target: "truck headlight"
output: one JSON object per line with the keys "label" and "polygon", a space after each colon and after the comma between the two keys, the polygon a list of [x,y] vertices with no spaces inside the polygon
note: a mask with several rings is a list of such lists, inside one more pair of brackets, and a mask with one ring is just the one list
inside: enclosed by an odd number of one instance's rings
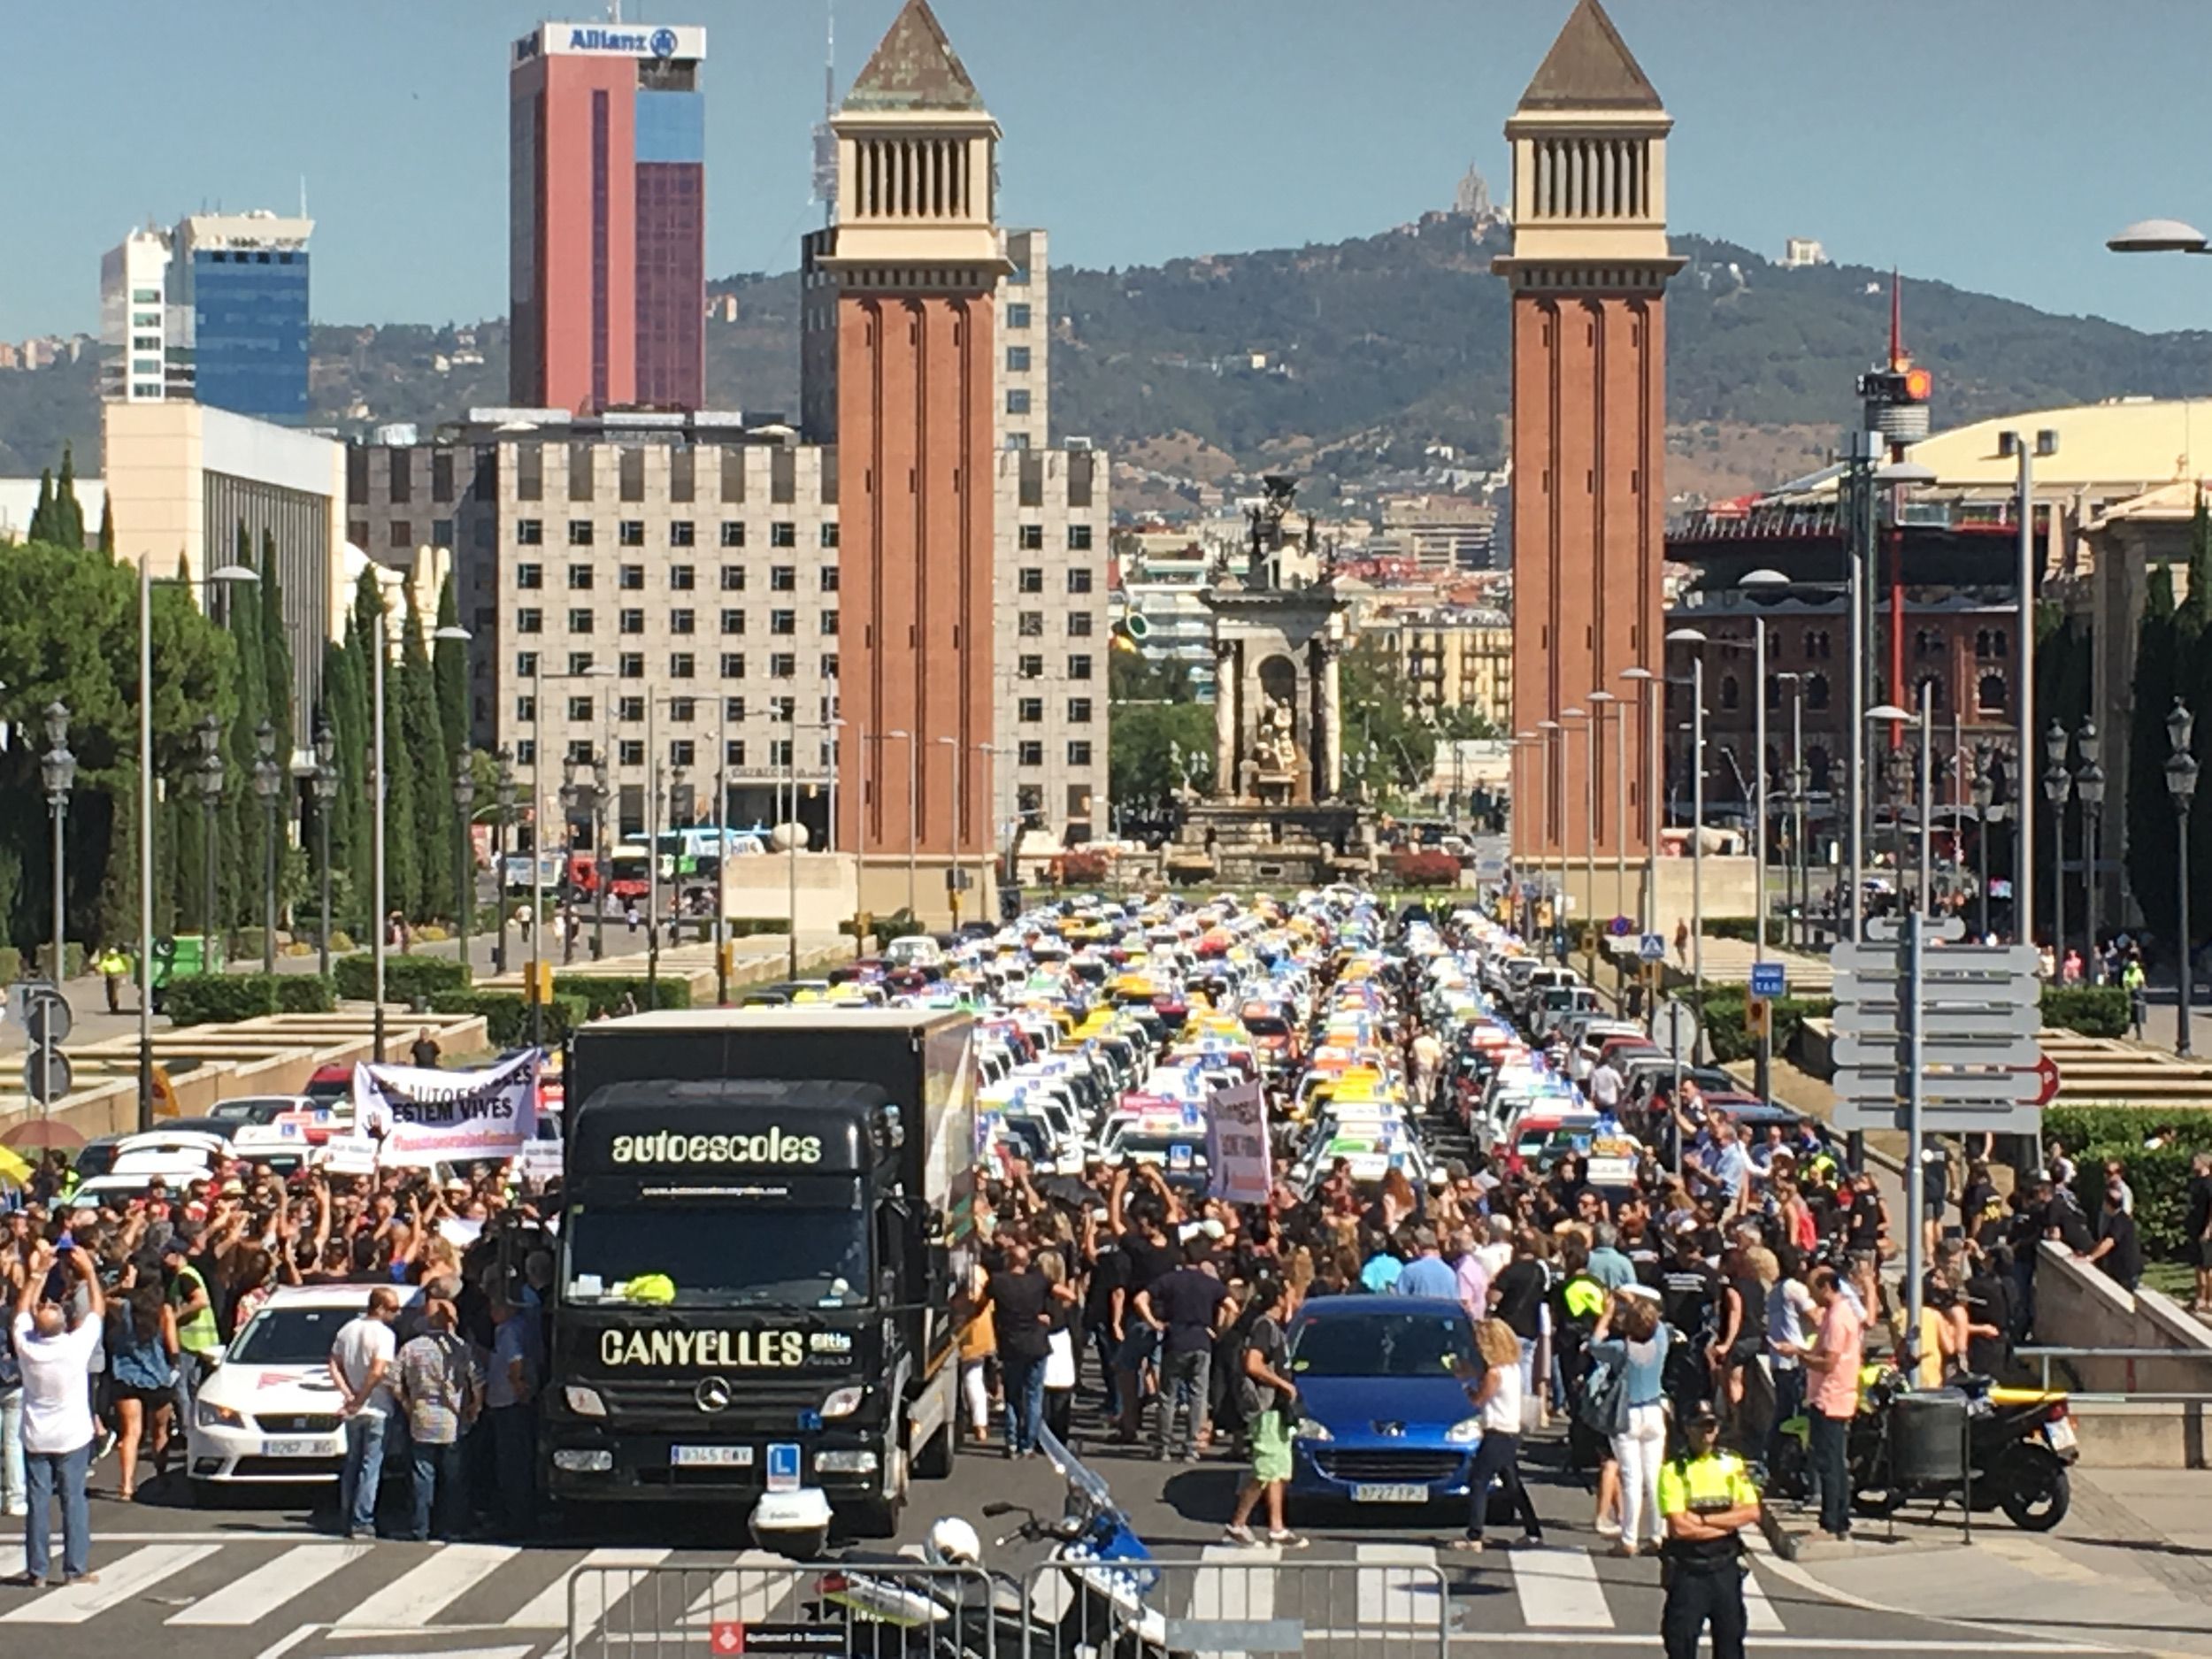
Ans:
{"label": "truck headlight", "polygon": [[613,1469],[613,1453],[603,1449],[562,1449],[554,1451],[552,1459],[555,1468],[564,1472],[606,1472]]}
{"label": "truck headlight", "polygon": [[604,1418],[608,1414],[604,1401],[596,1390],[588,1386],[571,1384],[565,1386],[564,1394],[566,1406],[573,1413],[580,1417]]}
{"label": "truck headlight", "polygon": [[879,1467],[879,1460],[875,1452],[864,1450],[825,1450],[815,1455],[814,1464],[818,1473],[873,1474]]}
{"label": "truck headlight", "polygon": [[1471,1417],[1456,1422],[1446,1431],[1444,1438],[1447,1442],[1456,1445],[1471,1445],[1479,1442],[1482,1436],[1482,1425],[1479,1417]]}
{"label": "truck headlight", "polygon": [[1294,1439],[1324,1442],[1333,1440],[1333,1433],[1326,1425],[1310,1417],[1302,1417],[1296,1425],[1294,1432]]}
{"label": "truck headlight", "polygon": [[848,1417],[858,1410],[866,1398],[867,1387],[864,1385],[851,1385],[838,1388],[830,1393],[820,1408],[820,1415],[825,1420]]}
{"label": "truck headlight", "polygon": [[223,1427],[242,1430],[246,1425],[242,1413],[229,1408],[202,1400],[195,1403],[195,1417],[197,1426],[204,1428]]}

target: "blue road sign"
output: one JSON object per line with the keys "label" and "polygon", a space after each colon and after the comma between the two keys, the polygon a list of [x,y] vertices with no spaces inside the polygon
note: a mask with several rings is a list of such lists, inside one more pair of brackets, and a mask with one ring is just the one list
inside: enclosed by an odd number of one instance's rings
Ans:
{"label": "blue road sign", "polygon": [[1760,960],[1752,964],[1750,973],[1750,995],[1769,999],[1786,995],[1786,975],[1785,964],[1776,960]]}
{"label": "blue road sign", "polygon": [[1631,919],[1624,916],[1616,915],[1608,925],[1607,931],[1612,937],[1624,937],[1634,931],[1634,926]]}
{"label": "blue road sign", "polygon": [[1663,936],[1655,933],[1647,933],[1640,935],[1639,942],[1639,956],[1640,960],[1647,962],[1663,961],[1665,954],[1665,941]]}

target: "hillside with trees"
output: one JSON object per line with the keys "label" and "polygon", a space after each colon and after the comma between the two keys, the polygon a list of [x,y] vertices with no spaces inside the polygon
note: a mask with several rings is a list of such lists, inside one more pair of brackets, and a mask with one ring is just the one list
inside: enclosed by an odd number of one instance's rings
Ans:
{"label": "hillside with trees", "polygon": [[[1197,257],[1120,270],[1056,269],[1052,291],[1054,404],[1058,427],[1125,450],[1159,442],[1225,452],[1245,468],[1278,464],[1349,477],[1447,444],[1478,464],[1500,457],[1508,395],[1508,290],[1488,270],[1505,233],[1455,214],[1431,214],[1417,224],[1335,244]],[[1795,457],[1852,417],[1854,377],[1881,350],[1887,333],[1887,273],[1860,265],[1785,269],[1741,247],[1684,234],[1674,244],[1690,262],[1670,289],[1670,403],[1676,452],[1694,461],[1717,447],[1756,457],[1755,467]],[[2212,382],[2212,333],[2147,334],[2096,318],[2059,317],[2008,300],[1906,278],[1907,343],[1934,373],[1939,427],[2000,413],[2126,395],[2175,396]],[[467,326],[317,326],[311,344],[314,419],[350,433],[395,420],[428,426],[470,406],[505,401],[507,342],[503,322]],[[711,286],[736,301],[736,321],[709,321],[708,396],[715,406],[792,414],[797,408],[798,280],[788,273],[734,275]],[[96,371],[89,353],[77,364],[0,375],[0,465],[20,472],[73,441],[81,455],[96,455]]]}

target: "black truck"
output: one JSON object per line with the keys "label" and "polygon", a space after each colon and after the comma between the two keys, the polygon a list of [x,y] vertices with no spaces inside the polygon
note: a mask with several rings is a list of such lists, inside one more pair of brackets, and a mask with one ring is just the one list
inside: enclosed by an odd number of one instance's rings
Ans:
{"label": "black truck", "polygon": [[576,1033],[569,1062],[563,1199],[541,1427],[541,1471],[550,1496],[569,1502],[729,1498],[757,1501],[755,1527],[826,1529],[831,1510],[856,1531],[881,1532],[894,1526],[912,1477],[947,1474],[956,1446],[955,1292],[971,1264],[976,1139],[972,1020],[960,1012],[787,1008],[663,1011],[589,1025]]}

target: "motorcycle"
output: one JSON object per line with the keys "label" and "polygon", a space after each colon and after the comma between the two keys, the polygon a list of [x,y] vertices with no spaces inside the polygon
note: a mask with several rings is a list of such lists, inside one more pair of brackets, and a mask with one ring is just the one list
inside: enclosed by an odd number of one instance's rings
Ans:
{"label": "motorcycle", "polygon": [[[1986,1377],[1968,1374],[1947,1391],[1964,1395],[1968,1413],[1970,1486],[1975,1510],[2000,1509],[2021,1530],[2046,1532],[2058,1525],[2070,1508],[2070,1466],[2078,1458],[2078,1436],[2065,1393],[2001,1386]],[[1870,1367],[1863,1373],[1860,1408],[1847,1432],[1847,1455],[1855,1511],[1878,1517],[1893,1514],[1912,1498],[1963,1498],[1966,1489],[1958,1482],[1901,1484],[1892,1478],[1889,1439],[1892,1404],[1904,1390],[1902,1376],[1887,1367]],[[1802,1498],[1810,1494],[1809,1421],[1802,1413],[1781,1424],[1768,1487],[1775,1495]]]}
{"label": "motorcycle", "polygon": [[1042,1427],[1039,1445],[1066,1485],[1063,1511],[1048,1519],[1018,1503],[994,1502],[982,1509],[988,1519],[1018,1515],[1021,1524],[995,1541],[1000,1548],[1015,1542],[1048,1545],[1045,1561],[1057,1571],[1037,1577],[1028,1595],[1020,1581],[972,1560],[933,1563],[975,1567],[975,1572],[928,1572],[904,1557],[849,1556],[815,1584],[820,1603],[841,1607],[856,1627],[848,1651],[878,1655],[930,1654],[936,1659],[982,1659],[1015,1653],[1078,1659],[1188,1659],[1169,1648],[1165,1617],[1145,1601],[1161,1580],[1151,1555],[1103,1480]]}

